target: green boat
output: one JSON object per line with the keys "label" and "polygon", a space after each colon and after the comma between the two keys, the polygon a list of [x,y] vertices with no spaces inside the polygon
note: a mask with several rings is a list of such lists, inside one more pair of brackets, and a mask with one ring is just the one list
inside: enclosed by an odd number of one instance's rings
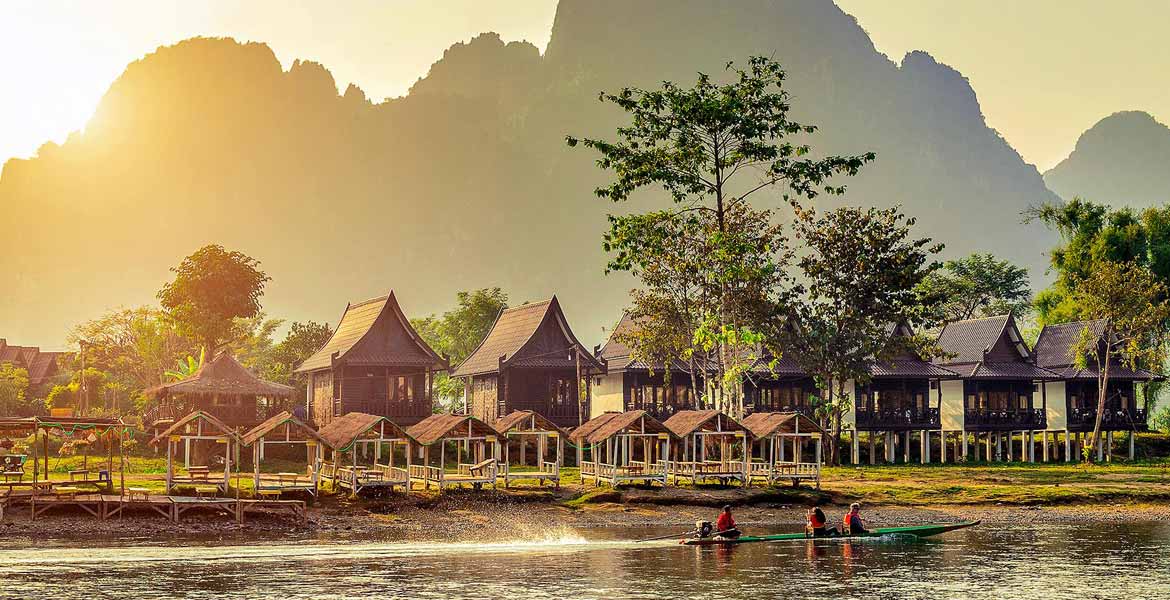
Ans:
{"label": "green boat", "polygon": [[912,536],[918,538],[928,537],[974,526],[980,524],[979,520],[966,522],[883,528],[878,528],[859,535],[818,537],[814,538],[804,533],[798,533],[758,536],[741,536],[735,539],[707,538],[691,538],[680,540],[680,544],[699,546],[732,545],[757,542],[766,542],[804,540],[850,540],[888,536]]}

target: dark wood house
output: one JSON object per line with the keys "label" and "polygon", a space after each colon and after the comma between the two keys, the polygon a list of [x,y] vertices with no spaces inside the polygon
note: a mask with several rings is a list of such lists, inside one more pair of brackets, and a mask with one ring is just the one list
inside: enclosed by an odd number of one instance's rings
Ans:
{"label": "dark wood house", "polygon": [[[1093,431],[1098,411],[1098,382],[1099,370],[1096,358],[1088,357],[1085,368],[1078,367],[1075,349],[1083,333],[1087,331],[1090,339],[1096,341],[1098,355],[1102,357],[1106,354],[1105,341],[1110,334],[1107,320],[1097,320],[1048,325],[1041,331],[1035,349],[1037,364],[1058,374],[1061,380],[1045,383],[1048,400],[1048,420],[1044,446],[1047,451],[1048,436],[1064,435],[1066,460],[1071,460],[1074,452],[1070,438],[1083,438],[1082,434]],[[1144,431],[1148,428],[1146,410],[1139,405],[1137,383],[1162,379],[1158,374],[1142,369],[1131,369],[1113,357],[1109,366],[1105,410],[1101,417],[1101,430],[1110,433],[1118,431]]]}
{"label": "dark wood house", "polygon": [[348,305],[335,331],[325,345],[301,364],[294,372],[308,375],[309,382],[306,400],[309,420],[320,428],[335,418],[351,411],[386,417],[402,426],[413,425],[432,414],[432,387],[434,375],[449,369],[448,361],[433,351],[411,326],[392,291],[388,295]]}
{"label": "dark wood house", "polygon": [[[947,432],[959,433],[959,455],[967,459],[969,434],[978,437],[984,433],[985,459],[1002,458],[1013,459],[1012,440],[1017,432],[1024,441],[1031,439],[1035,432],[1046,430],[1045,396],[1040,382],[1060,379],[1059,375],[1036,365],[1034,357],[1023,338],[1011,314],[992,317],[946,323],[936,343],[950,356],[934,362],[960,375],[960,379],[942,382],[941,422],[944,438]],[[1029,453],[1033,446],[1027,443],[1024,447]],[[1032,459],[1030,454],[1019,458]]]}
{"label": "dark wood house", "polygon": [[30,392],[37,396],[46,392],[50,381],[59,371],[59,363],[65,359],[65,352],[40,351],[40,347],[10,345],[5,338],[0,338],[0,364],[9,363],[16,368],[25,369],[28,374]]}
{"label": "dark wood house", "polygon": [[[555,296],[549,300],[502,310],[486,337],[467,359],[454,370],[453,375],[465,380],[465,412],[489,424],[515,410],[530,410],[546,417],[560,427],[574,427],[586,420],[589,414],[590,382],[593,375],[605,373],[605,364],[592,354],[575,338]],[[579,400],[578,390],[581,382],[585,384],[585,407]]]}
{"label": "dark wood house", "polygon": [[762,412],[798,413],[815,419],[816,408],[820,401],[821,391],[817,386],[814,378],[801,367],[790,356],[783,356],[773,364],[772,357],[764,356],[753,365],[744,384],[744,399],[745,413]]}
{"label": "dark wood house", "polygon": [[696,381],[692,382],[689,365],[677,360],[670,365],[669,374],[664,363],[651,364],[645,361],[634,359],[631,349],[619,339],[637,328],[636,322],[626,314],[620,321],[601,350],[600,355],[606,364],[606,373],[594,377],[593,398],[590,417],[595,417],[607,412],[624,412],[636,410],[643,410],[656,419],[663,420],[680,411],[700,409],[694,392],[702,390],[703,382],[701,372]]}
{"label": "dark wood house", "polygon": [[[941,430],[940,406],[941,402],[941,381],[959,378],[955,372],[922,359],[911,351],[902,340],[913,336],[913,331],[907,323],[889,325],[890,345],[887,349],[890,355],[869,364],[869,382],[854,384],[854,408],[845,416],[846,426],[851,425],[856,434],[867,433],[870,441],[869,461],[875,462],[874,443],[875,437],[884,437],[885,458],[889,463],[896,460],[895,449],[901,442],[904,460],[909,461],[911,436],[916,431],[919,437],[919,456],[923,464],[930,461],[930,434]],[[857,465],[860,452],[860,435],[854,435],[852,442],[852,462]]]}

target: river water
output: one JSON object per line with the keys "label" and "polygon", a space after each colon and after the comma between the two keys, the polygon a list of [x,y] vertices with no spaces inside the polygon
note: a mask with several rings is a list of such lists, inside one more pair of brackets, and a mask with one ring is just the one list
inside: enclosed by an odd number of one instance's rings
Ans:
{"label": "river water", "polygon": [[[545,538],[491,543],[360,543],[310,539],[289,543],[205,542],[162,545],[143,540],[88,548],[54,542],[35,548],[0,548],[0,597],[39,598],[172,598],[275,597],[280,599],[361,597],[468,598],[751,598],[978,598],[1170,598],[1170,523],[1137,523],[1122,531],[1109,524],[1069,524],[1017,527],[981,526],[926,540],[805,541],[751,544],[730,548],[683,547],[671,542],[632,543],[629,538],[670,532],[656,529],[556,531]],[[781,529],[752,529],[752,533],[775,533]]]}

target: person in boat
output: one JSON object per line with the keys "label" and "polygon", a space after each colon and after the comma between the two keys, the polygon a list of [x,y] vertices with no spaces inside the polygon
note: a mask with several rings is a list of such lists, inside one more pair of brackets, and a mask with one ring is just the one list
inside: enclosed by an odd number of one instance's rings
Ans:
{"label": "person in boat", "polygon": [[808,533],[813,537],[825,537],[837,534],[837,529],[828,527],[825,513],[818,506],[811,509],[807,512],[807,517],[808,521],[807,528]]}
{"label": "person in boat", "polygon": [[731,512],[731,506],[726,504],[723,508],[716,521],[715,530],[717,536],[728,539],[734,539],[739,537],[741,533],[738,529]]}
{"label": "person in boat", "polygon": [[860,503],[851,504],[849,512],[845,515],[843,524],[844,526],[843,532],[847,535],[859,535],[867,532],[860,516]]}

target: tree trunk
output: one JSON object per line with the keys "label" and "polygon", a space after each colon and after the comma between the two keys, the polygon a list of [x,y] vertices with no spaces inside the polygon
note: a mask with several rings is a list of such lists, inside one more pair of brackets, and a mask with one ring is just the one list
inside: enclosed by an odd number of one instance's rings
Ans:
{"label": "tree trunk", "polygon": [[1095,417],[1094,429],[1091,435],[1087,453],[1083,457],[1084,462],[1091,462],[1100,441],[1100,435],[1101,425],[1107,397],[1106,394],[1109,375],[1109,352],[1107,348],[1104,364],[1099,370],[1097,411]]}

